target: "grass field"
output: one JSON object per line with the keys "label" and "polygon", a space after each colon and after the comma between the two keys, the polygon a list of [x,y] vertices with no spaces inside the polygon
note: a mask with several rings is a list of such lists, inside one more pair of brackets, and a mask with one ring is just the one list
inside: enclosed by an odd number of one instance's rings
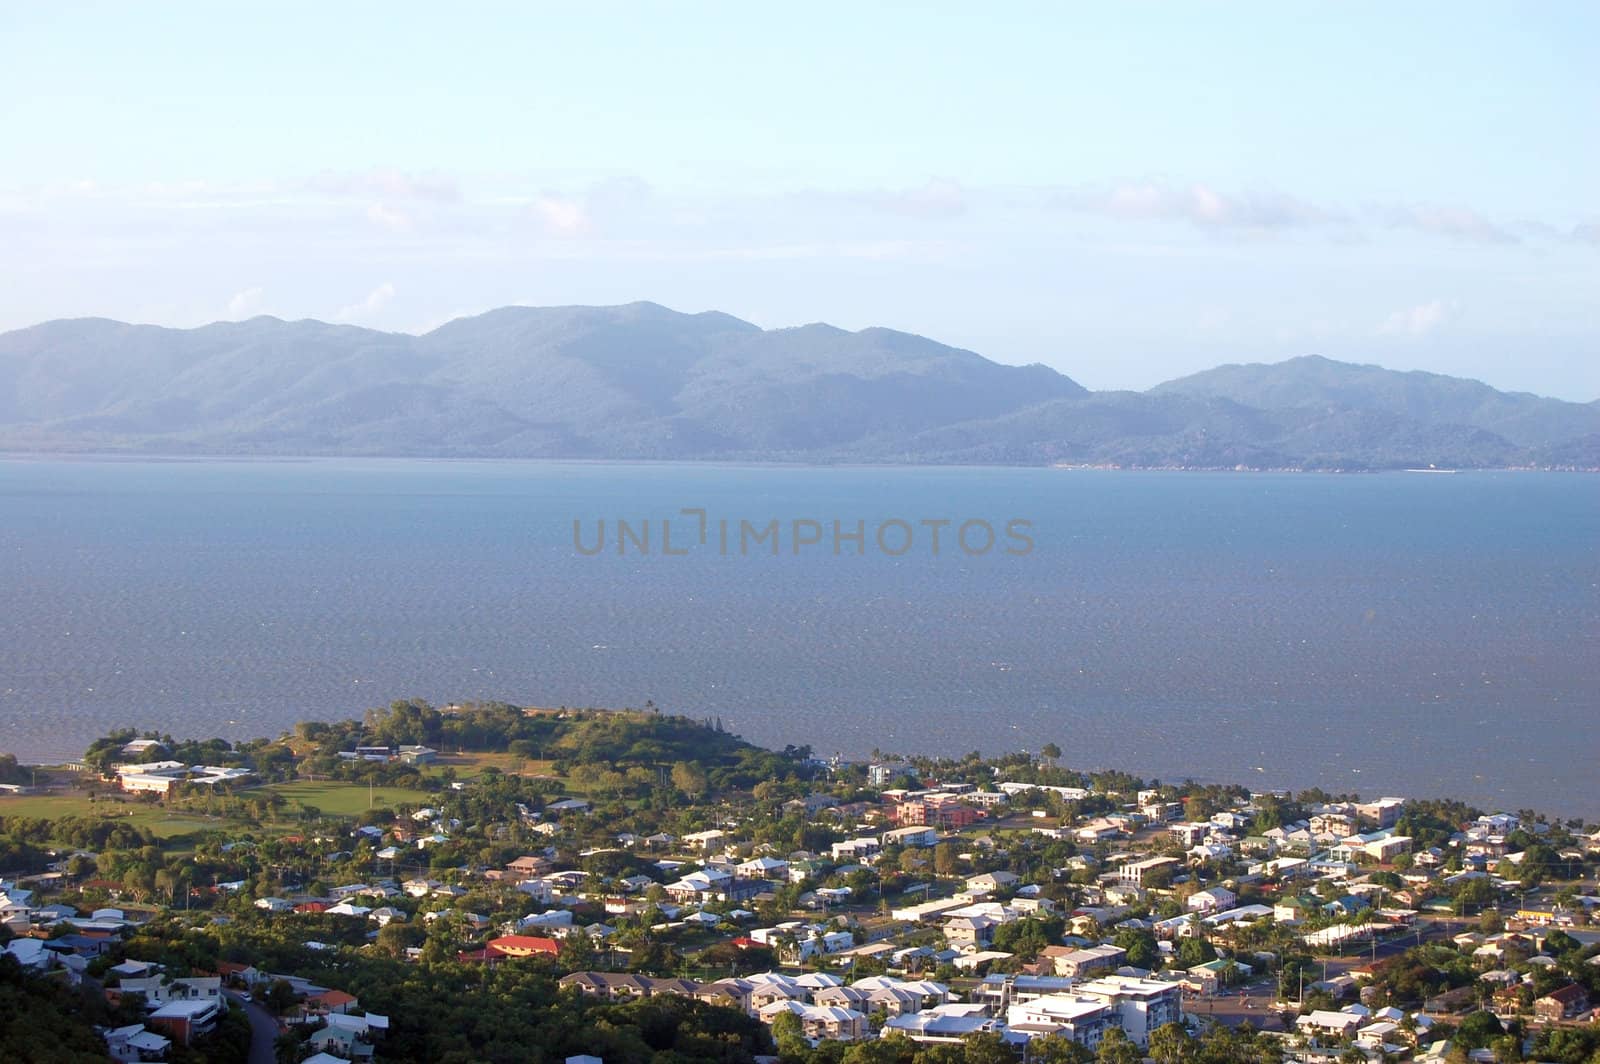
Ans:
{"label": "grass field", "polygon": [[423,770],[431,774],[437,774],[447,767],[453,768],[458,779],[470,779],[482,773],[486,768],[493,767],[504,773],[527,776],[552,775],[554,761],[525,758],[506,752],[476,752],[445,755]]}
{"label": "grass field", "polygon": [[0,816],[13,816],[55,819],[67,816],[99,817],[123,819],[148,828],[159,837],[167,838],[192,832],[221,828],[226,822],[201,815],[167,810],[157,806],[102,800],[92,802],[85,796],[36,795],[16,797],[0,797]]}
{"label": "grass field", "polygon": [[366,784],[340,781],[315,781],[301,780],[287,783],[274,784],[261,790],[278,792],[291,802],[304,806],[313,806],[325,813],[336,816],[354,816],[370,808],[393,807],[406,802],[422,807],[437,801],[437,797],[424,791],[392,786],[379,786],[372,789],[369,802],[369,790]]}

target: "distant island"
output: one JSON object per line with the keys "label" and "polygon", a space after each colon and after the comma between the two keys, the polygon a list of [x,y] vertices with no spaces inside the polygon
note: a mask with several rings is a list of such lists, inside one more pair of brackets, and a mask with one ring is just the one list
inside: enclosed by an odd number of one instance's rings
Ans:
{"label": "distant island", "polygon": [[0,335],[0,451],[161,455],[359,456],[1116,466],[1126,468],[1364,470],[1408,469],[1600,469],[1600,405],[1498,391],[1480,382],[1305,356],[1270,365],[1227,365],[1138,392],[1092,392],[1045,365],[1009,366],[914,335],[875,327],[853,333],[823,324],[768,331],[723,313],[682,314],[648,302],[616,307],[509,307],[451,322],[421,336],[266,317],[181,330],[95,319],[53,321]]}

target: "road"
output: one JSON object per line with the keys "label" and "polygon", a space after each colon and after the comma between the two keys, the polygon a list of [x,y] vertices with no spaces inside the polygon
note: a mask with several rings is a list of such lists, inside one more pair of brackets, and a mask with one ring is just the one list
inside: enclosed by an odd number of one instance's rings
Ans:
{"label": "road", "polygon": [[[1282,1019],[1270,1008],[1276,997],[1277,982],[1275,976],[1256,980],[1209,998],[1197,995],[1184,995],[1183,1010],[1203,1022],[1213,1021],[1233,1028],[1248,1022],[1256,1027],[1275,1031],[1284,1029]],[[1476,922],[1458,918],[1426,915],[1419,918],[1409,931],[1379,942],[1375,951],[1370,944],[1364,949],[1354,949],[1347,955],[1317,956],[1316,979],[1333,978],[1370,963],[1375,957],[1379,960],[1398,955],[1422,942],[1447,940],[1452,936],[1470,928]]]}
{"label": "road", "polygon": [[276,1064],[276,1053],[275,1046],[279,1031],[278,1024],[264,1007],[253,1001],[246,1001],[236,992],[227,989],[226,994],[230,1000],[244,1008],[251,1027],[251,1043],[248,1059],[249,1064]]}

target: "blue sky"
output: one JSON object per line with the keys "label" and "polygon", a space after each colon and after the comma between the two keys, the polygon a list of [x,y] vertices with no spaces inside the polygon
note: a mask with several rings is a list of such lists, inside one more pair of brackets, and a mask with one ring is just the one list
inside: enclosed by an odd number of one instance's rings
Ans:
{"label": "blue sky", "polygon": [[341,5],[10,5],[0,17],[0,328],[89,314],[181,325],[266,312],[414,331],[501,304],[609,303],[648,298],[683,310],[722,309],[770,327],[824,320],[853,329],[878,323],[929,335],[1008,362],[1045,361],[1093,387],[1142,387],[1223,361],[1275,360],[1306,353],[1480,377],[1496,385],[1588,400],[1600,397],[1600,14],[1590,4],[1453,4],[994,5],[889,4]]}

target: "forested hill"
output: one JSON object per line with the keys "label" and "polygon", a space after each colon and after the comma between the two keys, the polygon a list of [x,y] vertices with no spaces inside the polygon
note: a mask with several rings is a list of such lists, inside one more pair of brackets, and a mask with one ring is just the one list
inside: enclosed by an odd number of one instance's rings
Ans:
{"label": "forested hill", "polygon": [[268,779],[293,775],[417,775],[404,765],[377,766],[339,756],[360,746],[424,746],[447,753],[509,754],[515,761],[545,763],[555,775],[580,777],[588,790],[606,795],[647,791],[663,772],[672,772],[680,789],[693,794],[732,789],[749,790],[761,781],[790,775],[812,754],[809,746],[769,750],[750,743],[725,729],[719,718],[697,719],[661,711],[649,702],[644,709],[526,708],[494,701],[437,708],[421,700],[399,700],[386,707],[370,709],[359,719],[301,722],[283,739],[229,744],[220,739],[198,740],[120,729],[91,743],[82,760],[99,770],[128,759],[123,746],[136,738],[158,740],[166,755],[187,763],[246,766]]}
{"label": "forested hill", "polygon": [[181,330],[95,319],[54,321],[0,335],[0,450],[174,454],[703,459],[1031,464],[1076,463],[1217,468],[1600,467],[1600,406],[1501,392],[1474,381],[1303,357],[1272,365],[1227,366],[1139,392],[1089,392],[1068,377],[1043,365],[1012,366],[916,335],[880,328],[846,331],[822,323],[769,331],[723,313],[683,314],[646,302],[613,307],[509,307],[451,322],[421,336],[266,317]]}

